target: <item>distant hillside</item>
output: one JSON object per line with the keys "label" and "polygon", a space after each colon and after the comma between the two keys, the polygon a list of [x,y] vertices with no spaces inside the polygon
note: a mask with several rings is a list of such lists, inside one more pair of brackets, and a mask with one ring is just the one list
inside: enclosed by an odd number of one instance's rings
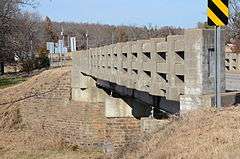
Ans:
{"label": "distant hillside", "polygon": [[169,26],[158,28],[160,27],[154,26],[156,27],[150,26],[152,25],[142,27],[130,26],[119,26],[107,25],[99,24],[77,23],[69,23],[65,22],[61,23],[54,22],[53,24],[55,31],[58,33],[58,37],[61,31],[63,27],[66,38],[68,37],[66,36],[76,36],[77,38],[77,45],[78,49],[86,49],[86,35],[88,32],[89,42],[89,47],[92,48],[99,46],[109,45],[109,44],[121,42],[132,41],[136,40],[154,38],[161,37],[165,37],[169,35],[183,34],[183,29],[181,28],[177,28]]}

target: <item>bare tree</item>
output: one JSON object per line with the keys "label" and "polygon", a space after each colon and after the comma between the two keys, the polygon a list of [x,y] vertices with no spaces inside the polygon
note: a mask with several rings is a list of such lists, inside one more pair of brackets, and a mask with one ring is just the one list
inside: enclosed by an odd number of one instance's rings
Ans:
{"label": "bare tree", "polygon": [[12,32],[12,36],[9,36],[9,41],[11,41],[10,46],[13,52],[14,52],[14,56],[19,60],[19,62],[25,66],[24,68],[28,70],[25,71],[30,71],[32,67],[33,69],[34,67],[34,61],[36,57],[37,49],[41,47],[41,43],[42,39],[40,39],[42,33],[41,31],[39,32],[38,24],[39,25],[41,21],[41,20],[38,15],[27,12],[23,14],[19,14],[16,20],[16,24],[17,28],[16,30]]}
{"label": "bare tree", "polygon": [[93,48],[96,47],[107,45],[114,43],[129,41],[132,41],[144,39],[155,38],[165,37],[169,35],[183,34],[183,29],[169,26],[158,28],[160,27],[154,26],[139,27],[135,26],[120,26],[106,25],[98,24],[80,23],[60,22],[62,23],[57,22],[53,22],[53,30],[54,30],[58,33],[58,37],[61,30],[61,25],[64,29],[64,33],[67,35],[72,36],[76,36],[77,38],[77,48],[80,49],[86,49],[86,34],[88,30],[88,33],[89,47]]}
{"label": "bare tree", "polygon": [[13,48],[11,45],[11,38],[8,37],[12,35],[12,34],[17,28],[18,27],[16,19],[17,17],[20,13],[20,7],[23,5],[29,5],[34,3],[32,3],[33,1],[31,0],[1,0],[0,3],[0,61],[1,69],[0,74],[3,74],[4,72],[4,63],[8,62],[12,62],[14,59],[14,53]]}
{"label": "bare tree", "polygon": [[44,25],[44,38],[45,42],[51,42],[49,41],[54,42],[56,43],[58,40],[58,36],[55,29],[54,28],[53,24],[50,18],[48,16],[45,18]]}
{"label": "bare tree", "polygon": [[240,52],[240,2],[237,0],[231,0],[230,3],[230,14],[229,23],[226,29],[227,31],[226,37],[227,41],[227,42],[231,43],[230,42],[234,44],[235,47],[233,48],[235,52]]}
{"label": "bare tree", "polygon": [[51,22],[50,18],[46,17],[45,21],[42,21],[42,18],[38,15],[31,13],[23,13],[20,8],[24,5],[33,5],[34,0],[1,0],[0,3],[0,61],[1,65],[0,69],[4,72],[3,67],[5,63],[10,63],[15,62],[16,58],[24,65],[29,68],[33,65],[32,61],[36,59],[36,53],[43,52],[46,50],[46,42],[50,41],[57,42],[57,41],[63,26],[64,30],[64,35],[68,37],[73,36],[77,37],[77,49],[87,49],[87,41],[86,34],[88,31],[88,43],[91,48],[100,46],[107,45],[114,43],[161,37],[165,37],[168,35],[182,34],[183,29],[179,28],[171,27],[164,27],[160,28],[149,25],[148,27],[126,26],[118,26],[97,24],[81,23]]}

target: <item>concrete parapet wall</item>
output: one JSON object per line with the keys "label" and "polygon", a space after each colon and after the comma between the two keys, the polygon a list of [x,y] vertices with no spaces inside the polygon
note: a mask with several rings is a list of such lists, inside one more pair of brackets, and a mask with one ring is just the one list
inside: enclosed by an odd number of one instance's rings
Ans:
{"label": "concrete parapet wall", "polygon": [[226,90],[231,91],[240,91],[240,87],[239,82],[240,84],[240,74],[238,73],[226,73]]}
{"label": "concrete parapet wall", "polygon": [[225,68],[226,72],[231,73],[240,73],[240,53],[234,53],[230,52],[232,53],[226,53],[225,60]]}
{"label": "concrete parapet wall", "polygon": [[[212,30],[191,29],[185,31],[184,35],[179,35],[169,36],[166,38],[156,38],[148,40],[142,40],[131,42],[115,44],[111,45],[78,52],[73,57],[73,73],[83,74],[124,87],[128,89],[144,92],[152,96],[164,97],[170,101],[179,101],[184,98],[190,96],[194,99],[206,94],[210,94],[214,92],[214,44],[214,31]],[[73,75],[73,78],[77,78],[80,80],[73,79],[73,87],[78,88],[87,87],[81,75]],[[187,102],[181,102],[186,104],[184,107],[200,106],[200,102],[192,100]],[[223,75],[221,80],[223,93],[225,90],[225,76]],[[222,69],[224,73],[225,62],[224,51],[222,57]],[[224,48],[224,39],[223,41],[222,48]]]}

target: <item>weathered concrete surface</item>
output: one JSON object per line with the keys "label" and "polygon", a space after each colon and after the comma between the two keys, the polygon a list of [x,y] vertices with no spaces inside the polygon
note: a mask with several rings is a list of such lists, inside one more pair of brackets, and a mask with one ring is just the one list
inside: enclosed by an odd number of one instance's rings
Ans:
{"label": "weathered concrete surface", "polygon": [[[222,106],[225,107],[232,106],[238,104],[240,101],[240,92],[228,92],[226,93],[222,93],[221,96]],[[184,97],[184,102],[188,102],[189,99],[189,102],[192,102],[192,99],[190,98],[195,98],[194,101],[199,101],[202,103],[197,103],[195,104],[200,104],[207,107],[213,105],[211,106],[215,105],[215,94],[207,94],[209,95],[198,96],[200,97],[192,96]],[[197,107],[185,107],[182,112],[186,112],[186,111],[194,109],[194,108],[197,109]],[[180,105],[188,105],[184,103],[184,104],[181,103]],[[182,102],[182,100],[180,101]]]}
{"label": "weathered concrete surface", "polygon": [[240,73],[240,54],[236,52],[235,53],[233,52],[226,52],[225,63],[225,69],[227,73]]}
{"label": "weathered concrete surface", "polygon": [[[93,87],[91,83],[90,77],[97,79],[97,83],[103,87],[116,92],[123,96],[128,96],[136,98],[152,106],[163,108],[176,112],[182,110],[201,107],[204,103],[202,96],[210,94],[214,92],[214,43],[214,30],[189,29],[185,31],[184,35],[176,35],[165,38],[159,38],[147,40],[141,40],[133,42],[122,43],[101,47],[79,52],[73,55],[73,69],[72,92],[75,100],[83,100],[79,94],[82,93],[84,98],[91,100],[86,94],[92,95],[97,90],[91,91]],[[224,39],[222,40],[222,61],[221,59],[222,73],[225,69]],[[225,92],[225,76],[223,72],[221,79],[222,92]],[[79,91],[80,89],[85,92]],[[181,108],[179,105],[181,102]]]}
{"label": "weathered concrete surface", "polygon": [[227,73],[226,76],[226,90],[233,91],[240,91],[240,74],[236,73]]}
{"label": "weathered concrete surface", "polygon": [[[107,81],[98,80],[98,85],[107,89],[107,90],[111,90],[112,93],[115,93],[121,96],[120,98],[130,107],[132,108],[132,115],[137,118],[146,117],[148,117],[152,115],[153,107],[166,111],[166,112],[174,114],[179,112],[180,108],[180,102],[176,101],[167,100],[166,97],[154,96],[150,95],[149,93],[131,89],[111,83]],[[120,108],[115,108],[118,109],[122,109]]]}
{"label": "weathered concrete surface", "polygon": [[[222,105],[224,107],[232,106],[235,105],[240,102],[240,93],[238,92],[230,92],[226,93],[222,93],[221,95]],[[204,104],[205,106],[212,105],[214,104],[215,100],[215,94],[211,94],[213,95],[205,95],[203,96]]]}
{"label": "weathered concrete surface", "polygon": [[96,85],[96,81],[92,78],[87,76],[81,75],[82,76],[81,80],[84,84],[84,85],[77,87],[72,87],[72,98],[74,101],[89,102],[104,103],[105,101],[105,97],[109,96],[108,95],[104,90],[100,89],[98,89]]}
{"label": "weathered concrete surface", "polygon": [[120,98],[108,97],[105,100],[105,116],[109,118],[120,117],[133,117],[132,112],[132,108]]}
{"label": "weathered concrete surface", "polygon": [[[180,104],[181,106],[181,110],[195,109],[201,106],[205,106],[205,101],[202,96],[204,95],[213,94],[215,89],[214,77],[215,71],[215,67],[214,40],[214,32],[210,32],[207,30],[200,31],[194,31],[196,32],[188,31],[185,32],[185,37],[187,42],[186,47],[185,45],[186,51],[186,59],[185,71],[187,71],[187,75],[185,87],[185,92],[183,96],[181,96]],[[225,57],[224,48],[224,39],[222,39],[221,62],[221,84],[222,92],[225,92],[225,73],[224,69],[225,65],[224,61]],[[192,39],[188,41],[187,39]]]}
{"label": "weathered concrete surface", "polygon": [[71,79],[72,95],[72,99],[73,101],[90,102],[100,102],[104,103],[105,101],[105,97],[108,96],[106,92],[96,87],[96,82],[92,77],[88,76],[87,76],[79,69],[81,62],[79,54],[76,53],[72,55],[73,57],[73,61],[74,65],[72,66],[71,75]]}
{"label": "weathered concrete surface", "polygon": [[109,118],[114,118],[119,117],[123,118],[130,117],[139,118],[139,119],[143,117],[149,117],[151,114],[152,108],[142,102],[139,101],[134,98],[129,98],[124,97],[120,98],[121,97],[114,97],[110,96],[105,98],[105,116]]}

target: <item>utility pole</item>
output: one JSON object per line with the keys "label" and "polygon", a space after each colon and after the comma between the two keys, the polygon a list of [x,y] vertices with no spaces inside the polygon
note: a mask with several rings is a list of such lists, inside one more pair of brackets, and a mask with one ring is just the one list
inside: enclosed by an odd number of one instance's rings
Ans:
{"label": "utility pole", "polygon": [[133,35],[133,41],[137,40],[136,35],[133,29],[134,28],[130,28]]}
{"label": "utility pole", "polygon": [[34,57],[33,48],[33,42],[34,41],[30,40],[30,52],[32,59]]}
{"label": "utility pole", "polygon": [[115,36],[114,38],[114,33],[112,31],[112,44],[114,44],[114,40]]}
{"label": "utility pole", "polygon": [[68,42],[67,40],[68,44],[67,48],[69,49],[70,47],[70,36],[68,34],[67,38]]}
{"label": "utility pole", "polygon": [[86,39],[87,51],[89,48],[89,38],[88,29],[86,35]]}
{"label": "utility pole", "polygon": [[62,44],[61,42],[59,48],[60,46],[60,63],[62,64],[60,64],[62,68],[63,64],[62,56],[63,52],[64,40],[64,33],[63,26],[61,26],[62,28],[61,34],[62,38]]}

